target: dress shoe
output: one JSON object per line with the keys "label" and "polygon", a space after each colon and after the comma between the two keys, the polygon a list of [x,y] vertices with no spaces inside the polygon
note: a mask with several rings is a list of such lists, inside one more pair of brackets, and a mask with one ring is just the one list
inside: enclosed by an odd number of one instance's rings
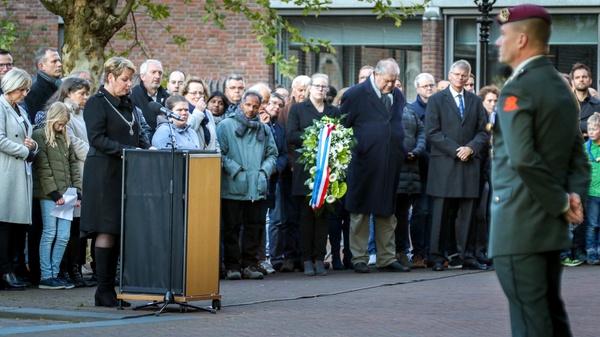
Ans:
{"label": "dress shoe", "polygon": [[378,270],[382,272],[410,272],[411,268],[397,261],[395,261],[390,264],[386,266],[383,267],[379,267]]}
{"label": "dress shoe", "polygon": [[327,270],[326,272],[327,267],[326,267],[324,262],[319,260],[316,260],[314,265],[315,269],[315,274],[320,276],[324,276],[327,275]]}
{"label": "dress shoe", "polygon": [[467,262],[468,261],[463,262],[462,269],[469,270],[486,270],[488,269],[486,264],[482,264],[478,262],[475,260]]}
{"label": "dress shoe", "polygon": [[25,290],[26,286],[26,285],[18,280],[14,273],[7,273],[2,275],[2,279],[0,282],[4,289],[11,290]]}
{"label": "dress shoe", "polygon": [[413,267],[414,269],[414,264],[410,261],[408,257],[405,253],[399,252],[400,253],[396,253],[396,258],[399,263],[412,269]]}
{"label": "dress shoe", "polygon": [[432,266],[432,270],[435,271],[444,271],[444,267],[442,262],[434,262]]}
{"label": "dress shoe", "polygon": [[310,261],[304,261],[304,275],[309,276],[314,276],[315,274],[314,266],[313,265],[312,261],[308,260]]}
{"label": "dress shoe", "polygon": [[283,272],[293,272],[294,270],[294,260],[290,259],[285,259],[281,267],[280,271]]}
{"label": "dress shoe", "polygon": [[362,262],[361,262],[354,264],[354,271],[358,273],[369,273],[370,271],[366,263]]}
{"label": "dress shoe", "polygon": [[492,263],[492,259],[491,259],[486,255],[488,254],[481,254],[477,255],[477,261],[482,264],[491,265]]}

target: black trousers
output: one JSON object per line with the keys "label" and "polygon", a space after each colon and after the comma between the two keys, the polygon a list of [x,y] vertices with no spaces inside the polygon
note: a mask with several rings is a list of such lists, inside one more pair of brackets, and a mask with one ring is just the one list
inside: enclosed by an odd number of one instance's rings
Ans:
{"label": "black trousers", "polygon": [[340,248],[342,237],[343,236],[344,245],[343,254],[343,263],[348,266],[351,265],[352,255],[350,248],[349,237],[350,214],[344,207],[345,196],[340,200],[336,201],[333,212],[330,213],[329,218],[329,240],[331,248],[332,258],[333,262],[340,260]]}
{"label": "black trousers", "polygon": [[397,225],[395,229],[395,237],[396,253],[405,254],[407,253],[409,244],[409,227],[410,223],[409,216],[409,211],[414,199],[419,195],[397,194],[395,215],[397,219]]}
{"label": "black trousers", "polygon": [[282,219],[281,230],[283,255],[285,259],[291,259],[298,262],[300,261],[301,255],[299,240],[299,228],[300,216],[299,205],[295,197],[292,196],[292,181],[291,174],[287,175],[282,175],[280,181],[281,187],[282,213],[281,215]]}
{"label": "black trousers", "polygon": [[17,224],[4,222],[0,222],[0,275],[14,272],[13,260],[15,247],[14,243],[19,231],[19,226],[27,226],[23,224]]}
{"label": "black trousers", "polygon": [[[473,198],[451,198],[433,197],[432,208],[432,225],[430,247],[430,257],[433,262],[441,263],[445,260],[444,251],[444,242],[446,242],[447,228],[448,224],[455,223],[455,229],[454,236],[456,239],[457,251],[460,257],[466,262],[474,260],[473,252],[467,249],[468,243],[474,211],[475,203],[477,199]],[[451,216],[456,213],[456,216]]]}
{"label": "black trousers", "polygon": [[329,230],[329,225],[328,220],[329,216],[329,212],[325,209],[317,216],[308,203],[305,196],[297,196],[297,201],[300,206],[300,240],[302,252],[302,261],[323,261],[326,253],[327,237]]}
{"label": "black trousers", "polygon": [[[254,266],[258,265],[258,260],[257,256],[261,242],[261,232],[264,236],[264,229],[266,221],[266,203],[264,200],[254,201],[243,201],[227,199],[221,199],[221,212],[222,216],[221,231],[221,238],[223,246],[224,263],[227,270],[239,269],[243,267]],[[243,232],[240,242],[240,232],[243,223]]]}

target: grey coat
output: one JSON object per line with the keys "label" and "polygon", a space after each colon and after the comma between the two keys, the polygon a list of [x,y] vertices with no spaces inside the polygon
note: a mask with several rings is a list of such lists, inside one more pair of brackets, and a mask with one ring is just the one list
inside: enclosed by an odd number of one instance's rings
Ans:
{"label": "grey coat", "polygon": [[4,96],[0,94],[0,185],[3,191],[0,195],[0,204],[3,205],[0,209],[0,221],[10,223],[31,224],[32,194],[32,184],[31,165],[28,172],[26,160],[30,152],[28,148],[23,145],[25,137],[31,137],[33,128],[28,119],[27,114],[23,108],[18,107],[21,117],[10,105]]}

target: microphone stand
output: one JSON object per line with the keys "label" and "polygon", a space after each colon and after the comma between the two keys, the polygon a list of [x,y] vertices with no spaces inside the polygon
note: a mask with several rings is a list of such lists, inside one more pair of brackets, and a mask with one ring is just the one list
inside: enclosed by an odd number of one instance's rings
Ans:
{"label": "microphone stand", "polygon": [[[174,126],[173,122],[173,118],[167,117],[171,142],[166,145],[170,145],[171,153],[171,172],[169,194],[170,192],[169,212],[168,210],[169,219],[168,223],[169,241],[169,264],[168,289],[164,296],[163,301],[149,303],[147,304],[135,307],[133,310],[151,306],[160,306],[159,310],[154,313],[155,316],[160,316],[169,304],[175,304],[179,306],[179,311],[181,312],[185,309],[186,313],[188,308],[193,308],[199,310],[203,310],[211,313],[216,314],[216,309],[209,307],[201,307],[192,305],[186,302],[181,302],[175,301],[175,295],[172,289],[172,284],[173,246],[172,242],[173,232],[173,208],[174,198],[175,164],[175,151],[177,142],[173,130]],[[135,317],[139,317],[153,315],[148,313],[148,315],[134,316]]]}

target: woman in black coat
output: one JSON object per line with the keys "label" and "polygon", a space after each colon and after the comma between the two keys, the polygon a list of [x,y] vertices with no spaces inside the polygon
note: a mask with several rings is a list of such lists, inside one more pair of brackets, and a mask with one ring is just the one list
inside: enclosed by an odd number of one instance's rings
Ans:
{"label": "woman in black coat", "polygon": [[[141,132],[140,120],[128,95],[132,85],[131,81],[136,69],[130,60],[114,56],[104,63],[104,86],[94,95],[89,98],[86,104],[84,117],[90,146],[84,168],[83,189],[85,193],[82,201],[81,230],[96,235],[95,251],[96,271],[98,279],[98,285],[95,295],[95,306],[118,307],[118,302],[114,288],[114,282],[119,254],[118,246],[121,223],[122,161],[123,149],[143,148],[147,149],[151,147]],[[124,306],[130,305],[123,301]]]}
{"label": "woman in black coat", "polygon": [[[317,217],[307,201],[307,195],[311,192],[309,186],[304,184],[310,177],[309,172],[305,171],[303,164],[297,162],[300,155],[297,151],[294,155],[296,160],[293,169],[292,195],[296,197],[299,205],[300,223],[300,242],[302,250],[302,259],[304,263],[304,275],[326,275],[323,260],[325,255],[328,230],[328,212],[324,211]],[[340,117],[340,113],[337,107],[332,106],[326,99],[328,88],[328,76],[324,74],[314,74],[308,86],[309,98],[303,102],[294,104],[290,109],[287,121],[286,132],[286,140],[288,144],[295,145],[297,149],[302,147],[302,141],[301,137],[305,129],[313,124],[314,120],[319,120],[325,116],[332,117]]]}

